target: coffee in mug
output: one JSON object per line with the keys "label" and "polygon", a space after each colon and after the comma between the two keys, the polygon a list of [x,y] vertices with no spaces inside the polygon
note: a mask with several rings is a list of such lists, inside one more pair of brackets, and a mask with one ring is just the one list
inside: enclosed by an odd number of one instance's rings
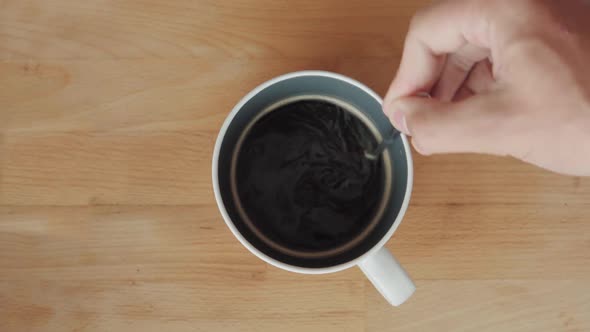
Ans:
{"label": "coffee in mug", "polygon": [[290,98],[274,104],[261,112],[244,131],[236,149],[233,171],[233,190],[242,217],[252,232],[268,245],[286,254],[301,257],[328,257],[352,248],[366,237],[374,228],[387,201],[388,173],[382,157],[374,160],[366,158],[365,151],[371,151],[378,143],[377,138],[378,132],[361,112],[345,102],[323,96],[306,95]]}

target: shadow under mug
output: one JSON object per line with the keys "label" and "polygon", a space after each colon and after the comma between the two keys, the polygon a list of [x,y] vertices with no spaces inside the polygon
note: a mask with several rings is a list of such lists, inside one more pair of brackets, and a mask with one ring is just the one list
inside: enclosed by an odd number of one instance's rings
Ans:
{"label": "shadow under mug", "polygon": [[232,165],[240,139],[248,126],[265,110],[282,101],[303,96],[320,96],[350,105],[361,113],[363,118],[368,121],[380,140],[391,132],[393,128],[382,110],[382,100],[375,92],[359,82],[338,74],[322,71],[300,71],[277,77],[262,84],[246,95],[233,109],[221,127],[215,146],[212,163],[213,186],[216,200],[221,213],[227,225],[236,238],[253,254],[270,264],[282,269],[298,273],[317,274],[336,272],[358,265],[375,287],[390,304],[397,306],[407,300],[415,290],[415,286],[411,279],[394,257],[384,246],[401,222],[408,206],[412,188],[413,170],[410,146],[405,135],[401,135],[385,148],[383,155],[384,160],[390,167],[386,167],[389,191],[378,221],[369,234],[351,248],[328,257],[297,257],[277,250],[259,238],[248,225],[240,213],[239,204],[232,193]]}

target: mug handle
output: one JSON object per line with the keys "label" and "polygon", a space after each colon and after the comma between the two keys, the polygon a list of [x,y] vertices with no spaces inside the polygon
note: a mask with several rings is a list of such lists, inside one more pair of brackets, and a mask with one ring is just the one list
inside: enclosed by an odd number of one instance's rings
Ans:
{"label": "mug handle", "polygon": [[389,303],[394,306],[399,306],[409,298],[417,288],[407,273],[387,248],[383,247],[377,251],[362,260],[358,265],[374,286]]}

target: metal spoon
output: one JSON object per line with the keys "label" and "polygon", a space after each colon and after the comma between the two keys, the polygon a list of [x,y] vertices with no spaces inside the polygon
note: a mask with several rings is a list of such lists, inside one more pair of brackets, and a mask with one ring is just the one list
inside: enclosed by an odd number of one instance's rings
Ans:
{"label": "metal spoon", "polygon": [[[387,135],[384,138],[377,146],[373,151],[365,151],[364,154],[367,159],[372,160],[377,160],[386,147],[390,144],[400,135],[400,131],[392,127],[392,131]],[[426,92],[422,92],[417,94],[417,96],[427,98],[432,98],[430,94]]]}
{"label": "metal spoon", "polygon": [[393,128],[390,134],[385,137],[378,145],[373,151],[369,152],[370,151],[365,151],[364,154],[367,159],[372,160],[377,160],[378,158],[387,146],[388,145],[392,143],[400,134],[401,133],[397,129]]}

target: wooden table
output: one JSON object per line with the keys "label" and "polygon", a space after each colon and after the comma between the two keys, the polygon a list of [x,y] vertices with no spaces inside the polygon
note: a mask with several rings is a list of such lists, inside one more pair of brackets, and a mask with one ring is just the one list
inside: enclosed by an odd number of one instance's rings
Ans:
{"label": "wooden table", "polygon": [[254,257],[234,239],[222,221],[213,198],[210,172],[212,151],[218,128],[233,105],[251,88],[276,75],[302,69],[324,69],[350,75],[383,94],[397,67],[408,20],[427,0],[322,1],[234,0],[117,1],[3,0],[0,9],[0,331],[436,331],[590,331],[590,180],[555,175],[510,159],[481,156],[415,157],[415,191],[407,217],[388,245],[415,279],[419,289],[411,300],[399,308],[389,307],[357,269],[321,276],[296,275],[273,268]]}

